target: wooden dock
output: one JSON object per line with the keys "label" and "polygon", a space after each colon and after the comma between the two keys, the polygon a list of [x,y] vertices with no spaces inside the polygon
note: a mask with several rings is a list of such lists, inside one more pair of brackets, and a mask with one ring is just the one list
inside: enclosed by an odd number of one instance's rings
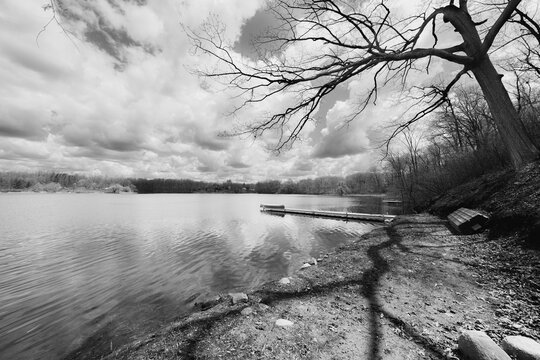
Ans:
{"label": "wooden dock", "polygon": [[283,205],[269,205],[261,204],[260,206],[262,212],[266,212],[274,214],[290,214],[308,216],[320,217],[338,219],[347,220],[389,222],[395,218],[395,215],[375,214],[333,211],[311,210],[287,208]]}
{"label": "wooden dock", "polygon": [[382,200],[383,203],[390,204],[401,204],[402,202],[401,200],[391,199],[386,199]]}

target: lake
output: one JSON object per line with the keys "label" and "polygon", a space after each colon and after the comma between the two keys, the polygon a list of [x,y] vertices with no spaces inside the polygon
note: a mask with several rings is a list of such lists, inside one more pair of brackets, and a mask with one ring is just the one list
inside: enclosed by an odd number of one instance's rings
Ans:
{"label": "lake", "polygon": [[99,338],[114,348],[189,311],[197,300],[211,294],[252,289],[264,282],[280,278],[296,271],[304,260],[324,254],[336,247],[350,242],[380,225],[296,216],[279,217],[261,213],[258,206],[262,203],[283,204],[287,207],[344,211],[396,213],[397,209],[386,209],[380,197],[346,197],[290,195],[229,194],[152,194],[146,195],[0,193],[0,359],[59,359],[99,334]]}

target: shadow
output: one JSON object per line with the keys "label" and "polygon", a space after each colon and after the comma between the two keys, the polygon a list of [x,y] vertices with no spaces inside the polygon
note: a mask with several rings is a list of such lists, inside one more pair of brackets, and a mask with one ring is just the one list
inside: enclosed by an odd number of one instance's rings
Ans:
{"label": "shadow", "polygon": [[363,296],[368,300],[369,306],[369,317],[371,331],[370,348],[370,360],[377,360],[382,359],[382,355],[381,342],[383,335],[381,320],[381,315],[389,320],[394,326],[398,327],[416,343],[436,357],[445,358],[445,354],[431,341],[427,338],[421,335],[413,326],[409,325],[404,321],[384,311],[378,297],[378,291],[381,286],[381,280],[391,269],[389,262],[385,259],[381,253],[383,250],[396,245],[401,251],[410,252],[409,248],[402,244],[402,238],[396,230],[395,226],[385,228],[388,236],[389,240],[380,244],[369,247],[367,251],[367,255],[373,263],[372,267],[364,272],[361,282]]}
{"label": "shadow", "polygon": [[273,302],[293,298],[299,298],[305,296],[321,295],[330,292],[335,289],[352,285],[361,285],[361,290],[363,297],[367,299],[369,308],[370,340],[370,349],[369,360],[378,360],[383,358],[382,354],[381,343],[383,336],[383,330],[381,320],[381,315],[391,322],[394,326],[398,327],[416,343],[429,352],[432,357],[445,359],[446,357],[443,351],[432,341],[424,336],[412,326],[383,310],[378,295],[382,279],[391,269],[390,263],[386,260],[382,254],[383,250],[396,246],[403,252],[411,253],[410,249],[402,243],[402,238],[393,225],[385,229],[389,239],[382,243],[371,246],[367,249],[367,254],[372,263],[372,267],[366,270],[359,276],[343,281],[329,283],[321,286],[312,284],[309,289],[304,291],[278,292],[273,291],[265,292],[262,301],[269,304]]}
{"label": "shadow", "polygon": [[424,336],[417,330],[413,326],[385,311],[380,312],[396,327],[402,330],[402,332],[409,336],[415,343],[421,346],[425,349],[430,351],[434,355],[442,359],[447,359],[446,354],[439,348],[435,342]]}
{"label": "shadow", "polygon": [[[261,302],[269,305],[286,300],[325,295],[341,288],[347,288],[352,285],[360,286],[361,295],[368,301],[368,313],[370,333],[369,344],[369,360],[378,360],[383,358],[383,319],[401,330],[401,332],[425,350],[431,358],[446,359],[444,352],[438,345],[415,329],[412,325],[384,310],[379,295],[383,277],[393,269],[390,263],[383,254],[385,250],[395,247],[404,252],[411,253],[410,249],[402,243],[403,239],[396,229],[397,226],[407,226],[407,223],[402,222],[383,229],[388,237],[387,241],[367,247],[366,253],[371,262],[371,268],[351,274],[348,278],[338,281],[330,281],[320,284],[311,279],[303,278],[305,285],[296,289],[280,289],[269,283],[256,292],[252,294],[253,298],[258,298]],[[176,346],[176,357],[184,359],[196,359],[198,347],[206,338],[213,328],[221,321],[238,314],[242,308],[250,304],[226,306],[222,303],[215,307],[202,313],[196,317],[181,320],[142,340],[124,347],[108,357],[115,359],[129,359],[138,348],[145,347],[152,348],[155,336],[174,337]],[[83,349],[71,354],[64,359],[97,359],[106,354],[89,351],[84,355],[84,344]],[[146,358],[152,358],[153,354],[148,352]]]}
{"label": "shadow", "polygon": [[378,291],[382,277],[390,270],[390,265],[383,257],[380,252],[384,249],[401,243],[401,238],[392,226],[386,229],[389,240],[378,245],[371,246],[366,252],[373,264],[371,268],[365,271],[362,277],[362,294],[368,300],[369,308],[369,319],[371,331],[370,340],[370,360],[381,359],[381,349],[380,342],[383,336],[382,327],[380,322],[381,306],[378,296]]}
{"label": "shadow", "polygon": [[521,247],[533,250],[540,250],[540,218],[535,214],[515,214],[512,216],[500,216],[491,219],[491,223],[489,229],[488,238],[495,240],[517,234],[521,242]]}
{"label": "shadow", "polygon": [[112,352],[116,347],[117,339],[117,335],[111,323],[108,323],[98,331],[88,338],[76,349],[66,355],[61,359],[65,360],[88,359],[98,359],[103,357]]}
{"label": "shadow", "polygon": [[[189,359],[196,359],[197,346],[207,335],[212,328],[214,324],[229,317],[237,315],[246,304],[239,306],[225,307],[220,310],[210,310],[203,312],[201,316],[194,319],[189,318],[180,320],[170,325],[155,333],[150,334],[143,339],[123,346],[113,351],[105,346],[100,346],[96,342],[96,338],[103,339],[110,339],[113,335],[105,329],[103,329],[90,338],[77,349],[61,359],[64,360],[96,360],[100,359],[131,360],[133,355],[131,352],[151,344],[161,337],[170,337],[171,332],[175,334],[175,340],[174,342],[177,346],[175,353],[174,358]],[[145,354],[143,358],[154,358],[156,354],[152,352],[162,352],[159,350],[152,349],[152,346],[148,346],[151,350]]]}
{"label": "shadow", "polygon": [[283,213],[272,212],[266,211],[261,211],[261,215],[262,214],[266,216],[281,217],[281,218],[285,217],[285,214]]}
{"label": "shadow", "polygon": [[186,343],[181,350],[176,353],[183,359],[189,360],[196,359],[196,352],[198,343],[204,339],[206,335],[211,329],[214,321],[218,320],[216,319],[212,320],[208,320],[202,323],[197,327],[195,329],[186,340]]}

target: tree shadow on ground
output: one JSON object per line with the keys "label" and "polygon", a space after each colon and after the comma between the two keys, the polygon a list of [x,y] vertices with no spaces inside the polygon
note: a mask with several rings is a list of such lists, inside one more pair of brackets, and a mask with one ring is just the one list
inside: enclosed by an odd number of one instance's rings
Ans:
{"label": "tree shadow on ground", "polygon": [[[170,325],[158,332],[150,334],[146,338],[130,343],[111,353],[108,339],[114,336],[106,326],[84,342],[80,347],[62,358],[64,360],[102,360],[107,359],[124,360],[128,360],[132,358],[132,354],[142,348],[147,347],[160,337],[164,338],[177,336],[174,342],[178,347],[171,358],[192,359],[196,359],[196,354],[197,346],[207,335],[213,325],[220,321],[229,317],[237,315],[241,310],[243,306],[223,306],[219,310],[203,312],[201,317],[193,319],[181,320]],[[150,358],[169,358],[159,350],[149,350]],[[160,353],[159,356],[155,357],[156,353]]]}
{"label": "tree shadow on ground", "polygon": [[357,276],[347,280],[329,283],[322,285],[316,285],[310,286],[309,290],[289,292],[266,292],[262,300],[268,303],[306,296],[316,296],[331,292],[334,290],[351,285],[361,285],[361,291],[364,298],[368,301],[369,307],[370,339],[370,349],[369,360],[377,360],[382,359],[381,341],[383,337],[383,329],[381,321],[381,315],[389,321],[395,326],[399,328],[411,339],[427,351],[434,357],[444,359],[446,357],[443,351],[431,340],[420,333],[412,326],[408,324],[404,321],[385,311],[378,297],[378,293],[381,287],[381,280],[391,269],[390,262],[381,254],[384,250],[396,246],[403,252],[411,253],[410,249],[402,243],[402,238],[393,226],[385,228],[388,236],[388,240],[379,244],[370,246],[367,250],[367,256],[372,262],[372,267]]}
{"label": "tree shadow on ground", "polygon": [[[383,350],[381,344],[384,334],[382,322],[383,318],[401,330],[403,334],[420,346],[433,358],[445,359],[445,355],[442,349],[430,339],[420,333],[411,325],[384,310],[378,295],[381,288],[382,278],[392,270],[390,262],[383,254],[385,250],[395,247],[404,252],[411,253],[411,249],[403,244],[403,239],[396,229],[397,224],[385,228],[388,239],[383,242],[369,246],[366,251],[367,256],[371,261],[371,267],[363,271],[351,275],[343,280],[321,283],[305,278],[308,285],[298,289],[281,290],[272,285],[257,291],[254,295],[260,298],[261,302],[269,305],[286,300],[321,296],[352,285],[359,286],[362,296],[367,300],[368,304],[370,334],[369,345],[369,360],[381,360]],[[172,359],[180,356],[185,359],[196,359],[198,346],[208,335],[214,326],[221,321],[238,314],[242,306],[225,307],[220,310],[208,310],[204,315],[197,319],[179,322],[168,327],[159,333],[135,344],[129,345],[111,357],[113,359],[129,359],[132,352],[151,344],[156,336],[175,336],[181,338],[174,342],[179,345]],[[94,352],[91,356],[83,356],[79,350],[77,359],[99,359]],[[65,359],[74,359],[73,354]],[[408,225],[401,221],[400,225]],[[168,358],[164,356],[156,358]],[[422,256],[427,254],[418,254]]]}
{"label": "tree shadow on ground", "polygon": [[445,358],[444,353],[434,344],[404,321],[384,311],[378,296],[378,292],[381,287],[381,280],[391,269],[389,262],[382,256],[382,251],[393,246],[398,246],[400,250],[408,252],[410,251],[406,246],[402,244],[402,238],[393,226],[386,229],[389,240],[377,245],[370,246],[367,251],[368,256],[374,265],[364,272],[361,280],[363,296],[368,300],[369,306],[369,315],[371,332],[370,345],[370,360],[378,360],[382,358],[381,340],[383,336],[383,331],[381,321],[381,315],[385,316],[391,323],[398,327],[416,343],[435,356]]}

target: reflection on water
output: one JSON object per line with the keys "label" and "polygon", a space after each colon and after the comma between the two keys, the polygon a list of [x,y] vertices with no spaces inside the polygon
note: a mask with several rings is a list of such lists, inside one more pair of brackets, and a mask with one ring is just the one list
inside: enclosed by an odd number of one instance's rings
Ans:
{"label": "reflection on water", "polygon": [[288,207],[369,212],[385,212],[380,198],[325,197],[280,195],[175,194],[158,195],[60,194],[0,194],[0,359],[56,359],[79,346],[98,330],[108,328],[113,335],[114,345],[128,341],[139,332],[149,330],[189,310],[198,297],[214,293],[251,288],[271,279],[275,279],[294,271],[303,259],[323,253],[334,247],[351,241],[374,228],[372,224],[290,216],[278,217],[259,213],[259,203],[283,203]]}

